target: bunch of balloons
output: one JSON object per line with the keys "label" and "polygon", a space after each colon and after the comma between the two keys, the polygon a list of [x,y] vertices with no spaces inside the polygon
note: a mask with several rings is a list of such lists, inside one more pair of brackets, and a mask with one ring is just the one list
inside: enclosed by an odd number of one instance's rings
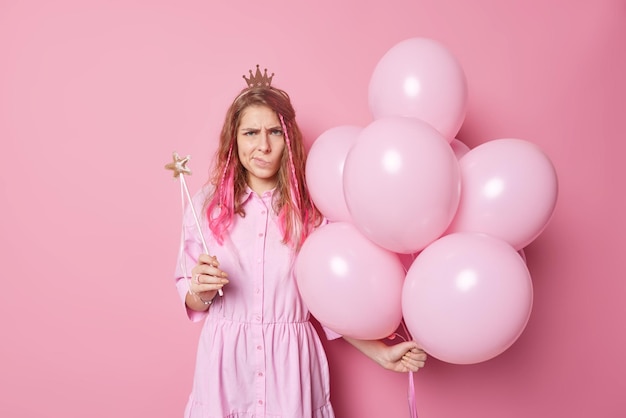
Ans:
{"label": "bunch of balloons", "polygon": [[313,233],[304,243],[296,261],[296,277],[303,298],[320,323],[338,333],[355,338],[378,339],[392,335],[403,319],[413,339],[434,357],[450,363],[463,364],[479,363],[497,356],[514,343],[525,327],[531,313],[533,293],[531,278],[523,256],[523,248],[539,236],[547,226],[556,204],[558,186],[555,169],[546,154],[531,142],[513,137],[488,141],[472,149],[455,138],[465,118],[468,92],[465,74],[457,59],[441,44],[428,38],[410,38],[395,45],[378,61],[369,83],[369,105],[374,120],[365,127],[346,125],[332,128],[319,135],[310,149],[305,173],[312,199],[330,222]]}

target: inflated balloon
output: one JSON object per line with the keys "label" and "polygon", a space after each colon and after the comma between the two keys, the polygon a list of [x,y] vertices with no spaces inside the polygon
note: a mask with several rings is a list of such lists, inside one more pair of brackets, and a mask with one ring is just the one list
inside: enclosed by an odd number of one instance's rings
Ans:
{"label": "inflated balloon", "polygon": [[350,148],[363,128],[357,126],[345,125],[332,128],[322,133],[313,143],[309,151],[306,166],[306,181],[312,200],[325,217],[332,221],[351,221],[350,215],[346,205],[343,190],[343,171],[346,157]]}
{"label": "inflated balloon", "polygon": [[460,159],[462,190],[459,206],[448,232],[483,232],[504,240],[519,250],[529,244],[544,230],[552,216],[556,205],[558,190],[558,183],[555,168],[545,153],[533,143],[520,139],[498,139],[481,144],[470,151]]}
{"label": "inflated balloon", "polygon": [[450,142],[450,145],[456,156],[459,160],[466,154],[470,151],[470,147],[466,145],[466,144],[455,138]]}
{"label": "inflated balloon", "polygon": [[405,323],[414,340],[432,356],[448,363],[471,364],[486,361],[502,353],[516,341],[525,328],[532,309],[533,293],[531,278],[525,263],[515,249],[506,242],[486,234],[470,233],[458,233],[442,237],[423,250],[418,256],[407,273],[402,293],[402,307]]}
{"label": "inflated balloon", "polygon": [[448,142],[453,139],[464,121],[467,103],[467,83],[465,74],[459,62],[452,53],[440,43],[426,38],[409,38],[397,44],[385,53],[376,66],[370,79],[368,92],[369,106],[375,119],[391,116],[402,116],[419,118],[430,124],[440,132]]}
{"label": "inflated balloon", "polygon": [[296,278],[300,293],[313,316],[323,325],[333,331],[346,336],[362,339],[377,339],[384,338],[392,334],[400,324],[402,318],[401,295],[405,271],[397,255],[376,245],[363,236],[352,224],[345,222],[336,222],[325,225],[311,234],[304,243],[297,257],[295,267]]}
{"label": "inflated balloon", "polygon": [[419,251],[444,233],[455,215],[460,195],[460,179],[459,164],[449,144],[440,133],[427,123],[415,118],[387,117],[375,120],[363,129],[348,154],[344,168],[343,182],[345,199],[353,222],[364,235],[375,243],[393,252],[409,254]]}

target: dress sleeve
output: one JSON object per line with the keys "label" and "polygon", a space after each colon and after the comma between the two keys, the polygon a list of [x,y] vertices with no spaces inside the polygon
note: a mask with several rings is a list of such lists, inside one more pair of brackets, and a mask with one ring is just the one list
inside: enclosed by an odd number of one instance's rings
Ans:
{"label": "dress sleeve", "polygon": [[[180,247],[175,272],[175,283],[180,299],[189,319],[194,322],[200,321],[207,316],[207,312],[200,312],[189,309],[185,304],[185,299],[189,289],[189,280],[191,280],[191,270],[197,263],[198,258],[203,251],[203,247],[200,235],[190,206],[187,204],[183,217]],[[207,192],[203,189],[193,197],[194,208],[204,231],[205,217],[202,208]]]}
{"label": "dress sleeve", "polygon": [[333,340],[341,338],[344,335],[335,332],[335,331],[332,330],[323,325],[322,324],[322,328],[328,340]]}

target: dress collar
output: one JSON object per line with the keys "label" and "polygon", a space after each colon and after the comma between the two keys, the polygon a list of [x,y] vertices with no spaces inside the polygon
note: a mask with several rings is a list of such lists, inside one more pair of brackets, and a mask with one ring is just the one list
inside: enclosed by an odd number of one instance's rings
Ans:
{"label": "dress collar", "polygon": [[[257,193],[248,186],[246,186],[245,192],[242,194],[240,202],[244,203],[253,195]],[[264,192],[261,196],[262,199],[268,198],[272,198],[276,190],[276,186],[272,189],[268,190]]]}

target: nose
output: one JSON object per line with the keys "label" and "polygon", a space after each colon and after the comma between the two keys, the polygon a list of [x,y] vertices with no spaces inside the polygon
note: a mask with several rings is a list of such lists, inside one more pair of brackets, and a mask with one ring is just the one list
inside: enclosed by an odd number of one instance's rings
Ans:
{"label": "nose", "polygon": [[264,153],[269,153],[271,150],[269,133],[267,130],[263,130],[259,136],[259,142],[258,147],[259,151],[263,152]]}

